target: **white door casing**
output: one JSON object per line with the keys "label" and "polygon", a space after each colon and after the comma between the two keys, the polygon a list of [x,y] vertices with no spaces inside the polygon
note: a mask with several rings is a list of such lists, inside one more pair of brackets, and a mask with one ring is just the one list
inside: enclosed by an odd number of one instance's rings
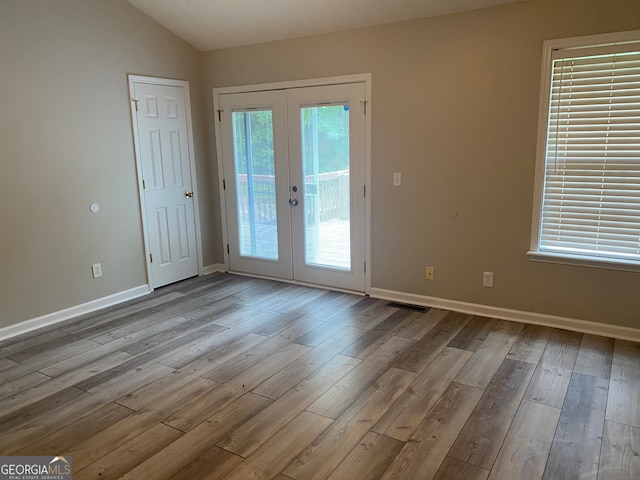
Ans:
{"label": "white door casing", "polygon": [[188,82],[130,75],[129,79],[132,108],[132,115],[141,203],[141,212],[145,243],[148,280],[151,289],[197,275],[202,271],[195,182],[195,174],[189,103]]}

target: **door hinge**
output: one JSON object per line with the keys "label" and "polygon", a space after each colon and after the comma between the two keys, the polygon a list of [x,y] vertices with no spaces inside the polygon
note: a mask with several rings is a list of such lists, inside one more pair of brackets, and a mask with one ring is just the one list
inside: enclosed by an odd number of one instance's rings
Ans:
{"label": "door hinge", "polygon": [[149,258],[150,256],[150,263],[153,263],[153,257],[151,253],[150,252]]}
{"label": "door hinge", "polygon": [[146,183],[144,179],[143,178],[142,183],[143,189],[146,189]]}
{"label": "door hinge", "polygon": [[361,105],[363,105],[364,111],[365,116],[367,113],[367,104],[370,103],[366,100],[362,100],[364,101],[360,101]]}
{"label": "door hinge", "polygon": [[216,110],[218,114],[218,121],[221,122],[221,113],[225,110],[219,109],[217,110]]}
{"label": "door hinge", "polygon": [[229,244],[226,245],[227,249],[227,253],[230,254],[230,249]]}
{"label": "door hinge", "polygon": [[364,197],[366,197],[366,185],[364,185],[363,190]]}
{"label": "door hinge", "polygon": [[226,181],[227,180],[223,179],[223,190],[226,190]]}
{"label": "door hinge", "polygon": [[366,260],[364,263],[364,272],[365,274],[367,273],[366,264]]}
{"label": "door hinge", "polygon": [[139,100],[135,99],[131,99],[135,104],[135,110],[137,113],[139,109],[138,108],[138,104]]}

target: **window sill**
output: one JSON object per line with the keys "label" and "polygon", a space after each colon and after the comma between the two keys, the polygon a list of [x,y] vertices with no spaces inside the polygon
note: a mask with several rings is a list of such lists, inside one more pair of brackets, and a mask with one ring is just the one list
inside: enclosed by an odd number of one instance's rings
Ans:
{"label": "window sill", "polygon": [[532,261],[563,264],[567,265],[582,266],[607,269],[640,272],[640,262],[624,260],[607,259],[599,257],[580,256],[575,255],[536,251],[530,251],[526,253]]}

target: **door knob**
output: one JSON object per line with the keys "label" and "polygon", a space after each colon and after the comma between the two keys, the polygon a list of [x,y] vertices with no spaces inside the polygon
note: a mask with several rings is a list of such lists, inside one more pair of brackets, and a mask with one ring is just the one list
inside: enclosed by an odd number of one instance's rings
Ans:
{"label": "door knob", "polygon": [[290,206],[294,207],[298,205],[299,203],[298,199],[294,199],[296,198],[292,199],[289,199],[289,202]]}
{"label": "door knob", "polygon": [[193,196],[193,192],[185,192],[185,197],[188,198],[192,198]]}

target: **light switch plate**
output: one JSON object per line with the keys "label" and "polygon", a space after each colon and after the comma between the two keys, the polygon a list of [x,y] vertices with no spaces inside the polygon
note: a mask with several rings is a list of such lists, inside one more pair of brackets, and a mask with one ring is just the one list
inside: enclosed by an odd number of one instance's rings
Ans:
{"label": "light switch plate", "polygon": [[96,264],[94,264],[91,266],[93,277],[94,279],[98,278],[102,276],[102,271],[100,262]]}

